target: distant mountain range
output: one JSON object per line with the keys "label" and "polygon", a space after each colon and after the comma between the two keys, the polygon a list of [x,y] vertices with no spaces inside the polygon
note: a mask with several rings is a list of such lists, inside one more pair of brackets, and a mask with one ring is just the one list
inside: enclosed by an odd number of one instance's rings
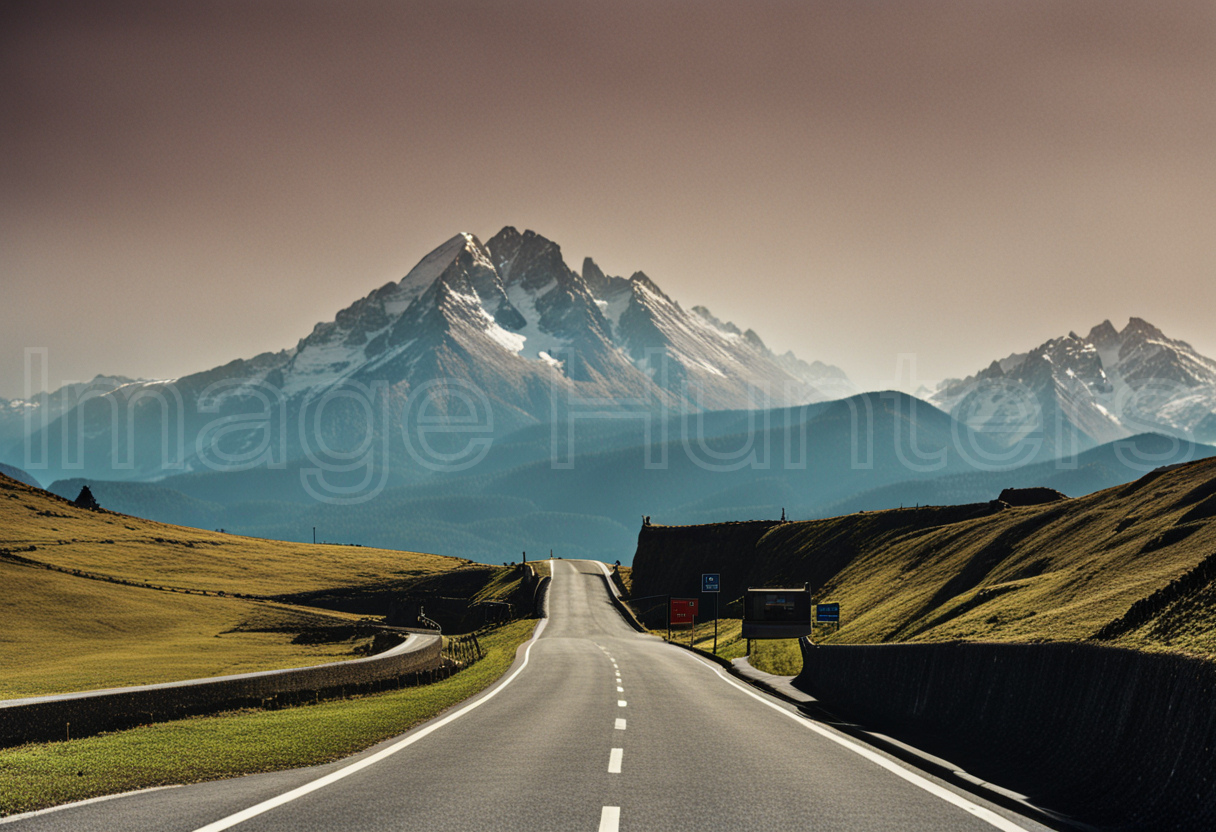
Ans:
{"label": "distant mountain range", "polygon": [[640,271],[627,278],[606,275],[589,257],[575,273],[552,240],[508,227],[485,242],[459,233],[423,258],[401,281],[387,283],[320,324],[292,349],[239,360],[179,379],[150,381],[111,376],[0,405],[0,461],[23,467],[69,499],[87,482],[103,506],[149,519],[287,540],[323,540],[436,552],[487,561],[513,560],[524,549],[628,560],[642,515],[668,525],[789,516],[803,518],[921,503],[987,502],[1008,486],[1047,485],[1074,496],[1129,481],[1156,467],[1214,454],[1216,435],[1216,363],[1136,317],[1121,332],[1105,321],[1083,338],[1074,333],[995,362],[967,379],[946,381],[925,400],[894,392],[859,394],[840,369],[769,350],[758,336],[695,306],[686,310]]}
{"label": "distant mountain range", "polygon": [[136,380],[121,376],[106,376],[98,375],[91,382],[66,384],[54,391],[42,391],[25,399],[9,400],[0,398],[0,457],[15,463],[22,459],[21,445],[28,432],[39,429],[41,425],[54,422],[87,398],[106,394],[124,386],[134,384]]}
{"label": "distant mountain range", "polygon": [[[476,424],[492,437],[571,415],[755,408],[764,409],[840,398],[857,391],[839,368],[771,352],[756,333],[717,319],[704,307],[682,308],[641,271],[626,278],[605,275],[589,257],[578,274],[566,265],[557,244],[533,232],[506,227],[484,244],[471,234],[458,234],[427,255],[402,280],[384,285],[316,327],[292,349],[256,356],[172,381],[143,381],[106,377],[22,402],[0,402],[0,440],[7,440],[6,461],[24,461],[23,441],[44,452],[48,469],[102,478],[148,480],[183,471],[242,465],[260,455],[277,463],[305,457],[320,445],[342,453],[364,441],[359,408],[376,414],[373,434],[387,445],[381,465],[398,470],[408,467],[409,457],[396,427],[422,414],[430,424]],[[269,414],[264,424],[249,428],[250,414]]]}
{"label": "distant mountain range", "polygon": [[1090,450],[1075,460],[1039,463],[1012,470],[980,470],[957,451],[958,436],[981,447],[985,440],[937,409],[902,393],[869,393],[843,400],[772,411],[718,411],[691,418],[675,417],[649,427],[632,420],[582,420],[576,423],[570,468],[552,467],[550,425],[523,429],[495,443],[481,463],[468,471],[433,476],[422,482],[387,487],[371,501],[339,506],[312,499],[303,487],[299,468],[179,475],[154,483],[59,480],[50,489],[72,499],[86,482],[104,507],[158,520],[286,540],[309,540],[314,526],[320,540],[439,552],[490,562],[518,559],[519,551],[630,561],[643,514],[668,525],[749,519],[810,518],[902,505],[989,502],[1006,487],[1047,484],[1073,496],[1130,481],[1157,467],[1216,454],[1216,448],[1149,433]]}
{"label": "distant mountain range", "polygon": [[1120,332],[1108,320],[1094,327],[1085,338],[1073,333],[1051,340],[1030,351],[993,361],[987,368],[963,380],[945,380],[928,399],[961,422],[1007,446],[1032,441],[1040,444],[1035,460],[1069,456],[1107,442],[1146,432],[1160,432],[1199,442],[1216,442],[1216,360],[1203,356],[1186,342],[1171,339],[1150,323],[1134,316]]}

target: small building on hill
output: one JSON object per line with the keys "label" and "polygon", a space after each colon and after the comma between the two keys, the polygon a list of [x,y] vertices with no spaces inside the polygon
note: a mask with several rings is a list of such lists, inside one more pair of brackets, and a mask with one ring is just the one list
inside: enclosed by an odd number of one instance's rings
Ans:
{"label": "small building on hill", "polygon": [[1006,503],[1011,506],[1026,506],[1044,504],[1069,499],[1066,495],[1057,490],[1045,487],[1032,487],[1028,488],[1005,488],[998,497],[998,501]]}

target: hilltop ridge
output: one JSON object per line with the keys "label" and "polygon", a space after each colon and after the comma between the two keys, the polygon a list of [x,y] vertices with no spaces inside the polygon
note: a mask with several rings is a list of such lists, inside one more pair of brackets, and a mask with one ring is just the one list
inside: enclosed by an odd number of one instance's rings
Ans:
{"label": "hilltop ridge", "polygon": [[6,590],[0,608],[0,699],[308,665],[351,658],[370,647],[371,633],[357,627],[361,615],[386,613],[390,599],[410,588],[447,595],[489,587],[507,592],[510,569],[473,565],[463,559],[418,553],[346,546],[287,543],[169,525],[108,511],[83,509],[58,496],[0,475],[0,579]]}
{"label": "hilltop ridge", "polygon": [[1172,650],[1216,659],[1216,459],[1206,459],[1152,472],[1131,483],[1077,498],[1021,507],[994,502],[957,506],[930,506],[860,513],[813,521],[641,527],[632,575],[634,595],[695,592],[701,572],[721,572],[724,603],[736,599],[747,586],[811,584],[819,600],[840,602],[844,625],[825,641],[844,643],[969,640],[1022,642],[1095,639],[1139,649]]}

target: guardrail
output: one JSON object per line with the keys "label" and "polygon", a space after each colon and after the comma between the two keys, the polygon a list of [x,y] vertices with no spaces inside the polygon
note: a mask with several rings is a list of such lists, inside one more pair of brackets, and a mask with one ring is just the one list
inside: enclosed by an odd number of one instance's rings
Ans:
{"label": "guardrail", "polygon": [[314,666],[60,695],[0,701],[0,747],[38,741],[56,741],[185,717],[245,707],[274,708],[427,683],[449,676],[455,666],[443,657],[441,636],[412,634],[401,644],[376,656]]}
{"label": "guardrail", "polygon": [[443,648],[443,657],[456,663],[461,667],[465,667],[481,659],[485,655],[475,632],[467,635],[445,639],[445,644]]}

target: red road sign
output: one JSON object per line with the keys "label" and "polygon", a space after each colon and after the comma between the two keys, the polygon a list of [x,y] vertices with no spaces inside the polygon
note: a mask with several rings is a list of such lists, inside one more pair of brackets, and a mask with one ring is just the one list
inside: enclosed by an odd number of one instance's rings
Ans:
{"label": "red road sign", "polygon": [[682,599],[672,598],[670,601],[670,624],[674,626],[678,624],[693,624],[695,618],[698,613],[699,599]]}

